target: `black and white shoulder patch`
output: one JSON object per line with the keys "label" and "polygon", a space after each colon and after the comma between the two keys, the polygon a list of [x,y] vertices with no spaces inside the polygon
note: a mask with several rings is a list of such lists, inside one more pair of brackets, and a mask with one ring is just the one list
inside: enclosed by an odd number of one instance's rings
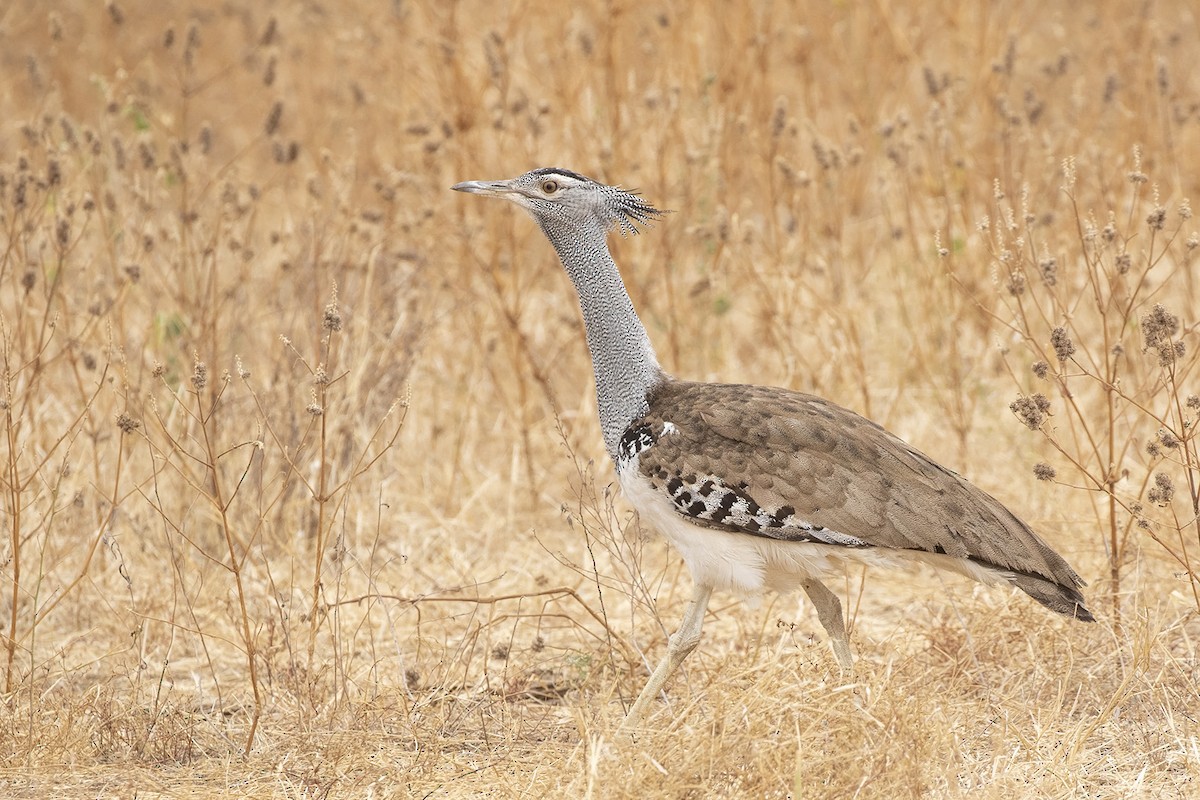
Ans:
{"label": "black and white shoulder patch", "polygon": [[638,421],[629,427],[620,439],[618,446],[618,470],[642,453],[654,446],[662,437],[671,435],[677,432],[676,426],[669,422],[648,422]]}

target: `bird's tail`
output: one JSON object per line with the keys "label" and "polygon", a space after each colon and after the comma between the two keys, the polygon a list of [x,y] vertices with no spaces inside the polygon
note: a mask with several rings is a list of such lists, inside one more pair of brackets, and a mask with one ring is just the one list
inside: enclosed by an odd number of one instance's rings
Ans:
{"label": "bird's tail", "polygon": [[1093,614],[1085,607],[1085,599],[1077,588],[1064,585],[1038,575],[1014,572],[1009,579],[1012,584],[1029,595],[1039,603],[1056,612],[1084,622],[1095,622]]}

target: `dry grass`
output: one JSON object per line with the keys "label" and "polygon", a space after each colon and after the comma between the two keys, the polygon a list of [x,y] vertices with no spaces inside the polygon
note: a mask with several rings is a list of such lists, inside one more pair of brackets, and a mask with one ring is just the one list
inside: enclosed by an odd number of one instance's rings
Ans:
{"label": "dry grass", "polygon": [[[1043,3],[898,2],[785,4],[473,3],[205,4],[17,1],[0,8],[0,355],[3,359],[0,785],[5,796],[466,797],[1194,797],[1200,784],[1200,627],[1197,420],[1200,278],[1185,199],[1200,189],[1200,20],[1191,1],[1107,4],[1104,14]],[[603,460],[578,315],[550,249],[527,219],[446,191],[455,180],[504,177],[550,164],[637,188],[674,213],[647,235],[613,244],[665,366],[683,377],[776,383],[819,392],[873,417],[1007,501],[1078,565],[1101,621],[1089,627],[1051,617],[1025,598],[928,575],[847,575],[859,664],[852,679],[839,675],[810,607],[791,597],[754,609],[717,599],[702,644],[643,737],[628,742],[613,730],[689,596],[687,573],[661,543],[640,541]],[[1035,462],[1054,468],[1054,483],[1035,481]]]}

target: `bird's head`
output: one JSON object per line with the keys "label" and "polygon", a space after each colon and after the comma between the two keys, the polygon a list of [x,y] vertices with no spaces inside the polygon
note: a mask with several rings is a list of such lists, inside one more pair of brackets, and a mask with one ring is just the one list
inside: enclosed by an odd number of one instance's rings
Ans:
{"label": "bird's head", "polygon": [[648,204],[635,194],[613,186],[608,186],[569,170],[558,168],[540,168],[513,179],[498,181],[467,181],[453,185],[452,190],[503,198],[525,208],[545,230],[564,225],[582,231],[595,230],[608,231],[616,227],[623,233],[638,233],[637,224],[646,224],[664,213]]}

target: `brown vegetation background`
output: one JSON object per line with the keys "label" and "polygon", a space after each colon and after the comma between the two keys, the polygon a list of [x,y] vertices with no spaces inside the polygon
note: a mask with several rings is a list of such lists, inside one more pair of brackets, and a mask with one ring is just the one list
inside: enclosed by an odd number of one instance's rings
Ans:
{"label": "brown vegetation background", "polygon": [[[35,2],[0,5],[0,793],[13,797],[1077,797],[1191,797],[1200,791],[1198,417],[1199,226],[1186,202],[1200,186],[1200,16],[1193,2],[712,2]],[[515,210],[447,191],[457,180],[511,177],[537,166],[561,166],[634,189],[673,213],[644,235],[612,242],[634,299],[668,370],[686,378],[771,383],[823,394],[873,418],[1009,503],[1079,568],[1100,621],[1089,627],[1054,617],[1021,595],[932,574],[848,574],[838,586],[854,627],[855,674],[841,676],[805,599],[714,600],[702,644],[636,741],[614,731],[690,595],[686,570],[662,542],[644,541],[615,490],[595,421],[591,377],[574,297],[541,233]]]}

